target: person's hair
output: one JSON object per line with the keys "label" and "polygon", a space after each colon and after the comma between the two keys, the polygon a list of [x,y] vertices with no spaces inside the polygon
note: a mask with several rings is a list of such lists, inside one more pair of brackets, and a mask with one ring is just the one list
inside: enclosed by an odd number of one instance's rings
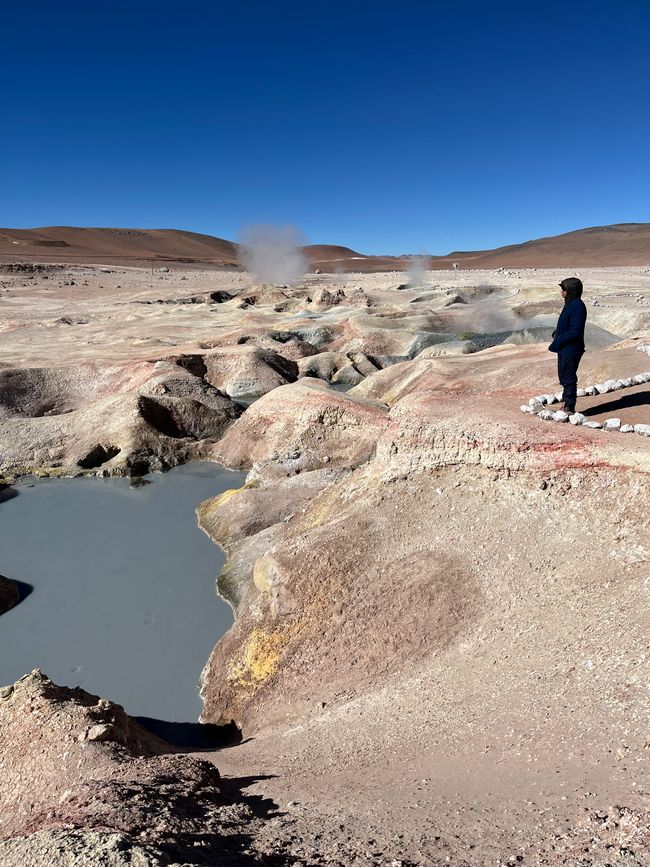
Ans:
{"label": "person's hair", "polygon": [[565,300],[565,304],[574,299],[581,297],[583,290],[583,285],[580,279],[573,277],[562,280],[559,285],[566,293]]}

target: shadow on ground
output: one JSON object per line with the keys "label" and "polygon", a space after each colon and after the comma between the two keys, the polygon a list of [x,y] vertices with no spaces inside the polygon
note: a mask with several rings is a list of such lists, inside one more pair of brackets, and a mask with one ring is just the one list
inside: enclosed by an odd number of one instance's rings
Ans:
{"label": "shadow on ground", "polygon": [[242,742],[242,733],[234,722],[224,725],[206,724],[195,722],[174,722],[141,716],[135,717],[139,725],[173,746],[188,752],[200,751],[205,752],[238,745]]}
{"label": "shadow on ground", "polygon": [[28,597],[34,590],[34,585],[15,579],[11,579],[18,589],[19,597],[18,604]]}
{"label": "shadow on ground", "polygon": [[[288,852],[276,851],[272,853],[258,851],[254,846],[256,835],[254,825],[248,832],[231,834],[199,833],[178,834],[167,843],[162,842],[158,844],[173,864],[204,865],[210,867],[250,867],[265,865],[269,867],[288,867],[296,863],[296,858]],[[234,805],[245,805],[260,824],[283,815],[278,809],[277,805],[272,799],[254,795],[247,795],[244,790],[260,780],[273,779],[273,775],[222,779],[219,786],[220,796]]]}
{"label": "shadow on ground", "polygon": [[14,487],[0,483],[0,504],[8,501],[18,496],[20,492]]}
{"label": "shadow on ground", "polygon": [[626,395],[586,409],[582,413],[587,416],[599,415],[605,413],[609,414],[627,409],[643,407],[648,407],[650,417],[650,391],[644,391],[634,394]]}

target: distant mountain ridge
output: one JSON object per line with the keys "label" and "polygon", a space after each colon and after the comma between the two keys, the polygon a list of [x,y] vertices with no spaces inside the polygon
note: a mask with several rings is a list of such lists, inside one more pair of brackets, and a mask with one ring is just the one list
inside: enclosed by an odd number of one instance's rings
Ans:
{"label": "distant mountain ridge", "polygon": [[[57,226],[28,229],[0,229],[0,262],[32,261],[129,265],[175,263],[202,266],[236,266],[238,262],[238,246],[233,242],[208,235],[175,229],[91,228]],[[446,255],[430,257],[431,269],[448,269],[456,262],[461,269],[492,269],[502,267],[566,267],[650,265],[650,223],[624,223],[588,228],[484,251],[456,251]],[[313,268],[325,271],[369,271],[402,270],[408,266],[409,256],[368,256],[343,246],[331,245],[307,245],[304,250]]]}

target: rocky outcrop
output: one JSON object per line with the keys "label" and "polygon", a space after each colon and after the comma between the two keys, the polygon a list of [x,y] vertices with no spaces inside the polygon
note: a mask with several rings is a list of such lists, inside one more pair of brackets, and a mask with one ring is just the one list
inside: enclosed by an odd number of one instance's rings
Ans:
{"label": "rocky outcrop", "polygon": [[9,867],[28,864],[110,865],[187,863],[194,864],[225,863],[245,849],[256,820],[249,808],[224,792],[218,771],[211,763],[175,753],[174,749],[140,727],[121,707],[80,690],[58,687],[37,670],[11,686],[0,689],[0,738],[3,748],[0,782],[0,842],[0,863]]}
{"label": "rocky outcrop", "polygon": [[205,379],[212,385],[235,399],[252,399],[260,397],[276,387],[296,380],[298,376],[298,367],[296,363],[275,352],[265,349],[243,345],[212,350],[203,357],[206,367]]}
{"label": "rocky outcrop", "polygon": [[212,458],[231,468],[247,468],[254,466],[265,475],[284,476],[330,466],[345,468],[355,467],[366,461],[374,451],[378,437],[387,425],[387,408],[377,401],[357,399],[334,390],[320,380],[305,378],[292,385],[276,389],[253,404],[233,427],[211,451]]}
{"label": "rocky outcrop", "polygon": [[152,469],[162,469],[201,455],[209,443],[219,438],[242,412],[234,402],[203,379],[177,364],[163,361],[102,369],[97,366],[45,370],[37,369],[0,371],[3,380],[2,403],[3,416],[0,420],[0,466],[7,477],[31,471],[70,475],[84,471],[140,475]]}

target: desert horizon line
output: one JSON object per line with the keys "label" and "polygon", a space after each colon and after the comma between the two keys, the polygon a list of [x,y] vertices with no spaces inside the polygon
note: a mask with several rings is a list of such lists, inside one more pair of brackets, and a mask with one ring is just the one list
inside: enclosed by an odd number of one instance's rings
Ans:
{"label": "desert horizon line", "polygon": [[[549,234],[530,237],[520,241],[514,240],[492,247],[457,248],[445,253],[436,253],[425,250],[397,253],[365,253],[342,242],[311,242],[298,245],[304,249],[328,248],[345,250],[352,254],[370,259],[377,258],[398,260],[408,258],[446,259],[455,256],[490,253],[514,247],[519,247],[538,242],[563,238],[576,234],[621,229],[627,227],[650,227],[650,221],[631,221],[627,222],[608,223],[579,227],[555,234]],[[236,249],[247,246],[239,241],[218,235],[187,228],[166,226],[94,225],[52,224],[36,226],[12,226],[0,227],[0,233],[25,232],[42,232],[50,230],[113,232],[160,232],[193,235],[231,245]],[[259,223],[248,226],[295,226],[296,224],[285,224]]]}

